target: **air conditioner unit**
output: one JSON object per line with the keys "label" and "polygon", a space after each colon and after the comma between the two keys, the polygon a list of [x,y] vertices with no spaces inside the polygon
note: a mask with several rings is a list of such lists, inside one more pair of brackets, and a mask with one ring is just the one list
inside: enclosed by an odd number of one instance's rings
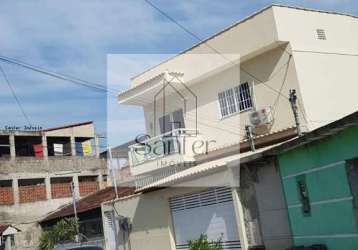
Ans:
{"label": "air conditioner unit", "polygon": [[251,112],[249,116],[251,125],[256,128],[257,127],[271,125],[273,120],[272,111],[271,107],[268,107],[260,109],[259,110]]}

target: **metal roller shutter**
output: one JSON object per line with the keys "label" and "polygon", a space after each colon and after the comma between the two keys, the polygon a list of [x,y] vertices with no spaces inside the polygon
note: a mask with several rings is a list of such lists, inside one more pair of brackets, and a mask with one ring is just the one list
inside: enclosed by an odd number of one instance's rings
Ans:
{"label": "metal roller shutter", "polygon": [[174,197],[169,200],[175,234],[176,244],[176,249],[186,249],[188,240],[197,239],[203,233],[207,235],[209,240],[216,240],[220,238],[222,239],[223,247],[225,249],[241,249],[238,231],[237,227],[231,190],[232,189],[224,187],[222,188],[215,188],[200,192],[183,195]]}

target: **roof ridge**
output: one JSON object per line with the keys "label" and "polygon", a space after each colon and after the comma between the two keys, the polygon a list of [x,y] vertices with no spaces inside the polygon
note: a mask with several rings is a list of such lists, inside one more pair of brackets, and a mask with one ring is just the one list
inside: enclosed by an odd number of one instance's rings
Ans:
{"label": "roof ridge", "polygon": [[148,68],[140,73],[135,75],[130,78],[132,80],[155,68],[156,67],[165,63],[173,59],[178,56],[187,52],[210,40],[227,31],[246,21],[271,8],[276,7],[287,8],[305,11],[309,11],[330,14],[341,15],[356,18],[358,18],[358,16],[351,14],[343,12],[332,11],[320,9],[313,8],[309,8],[297,5],[298,6],[285,4],[275,3],[271,4],[267,5],[262,8],[255,11],[251,14],[244,17],[238,20],[226,27],[202,39],[201,41],[194,44],[190,47],[185,49],[170,57],[162,61],[154,66]]}

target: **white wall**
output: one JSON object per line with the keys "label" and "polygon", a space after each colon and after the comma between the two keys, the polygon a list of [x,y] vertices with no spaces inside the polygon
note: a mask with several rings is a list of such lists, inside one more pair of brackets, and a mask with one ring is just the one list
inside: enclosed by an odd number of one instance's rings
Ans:
{"label": "white wall", "polygon": [[[274,7],[274,13],[277,25],[278,39],[282,41],[289,41],[293,51],[302,99],[305,109],[310,130],[326,124],[358,110],[358,104],[356,96],[358,89],[358,78],[356,72],[358,65],[358,18],[342,15],[331,14],[285,8]],[[316,29],[325,29],[327,40],[317,40]]]}
{"label": "white wall", "polygon": [[[245,133],[245,125],[249,125],[249,113],[256,108],[258,109],[271,106],[276,109],[274,113],[275,120],[270,132],[272,132],[294,126],[294,121],[288,98],[289,89],[294,88],[298,89],[295,66],[295,60],[289,59],[289,55],[283,51],[288,48],[283,46],[272,50],[245,62],[241,64],[244,71],[240,71],[236,66],[217,73],[194,84],[189,87],[197,98],[197,110],[193,98],[188,94],[186,95],[188,102],[188,109],[185,115],[185,124],[187,128],[196,128],[196,123],[200,134],[207,140],[215,140],[217,143],[211,143],[211,149],[233,144],[238,143]],[[253,109],[234,114],[228,117],[221,118],[218,100],[218,93],[238,85],[238,83],[249,82],[253,87],[253,95],[254,107]],[[144,107],[146,126],[148,134],[153,134],[154,114],[154,105],[156,108],[156,120],[163,114],[163,102],[159,99],[156,104],[152,103]],[[175,93],[170,96],[165,96],[165,111],[170,112],[183,107],[183,102],[180,96]],[[245,72],[254,72],[256,79],[255,79]],[[158,122],[155,122],[157,131],[156,134],[159,134]],[[280,90],[283,96],[277,97]],[[283,84],[285,76],[287,70],[287,76]],[[297,94],[300,96],[299,89]],[[304,112],[302,109],[300,115]]]}
{"label": "white wall", "polygon": [[[115,207],[121,216],[130,217],[132,224],[132,231],[130,235],[131,246],[133,250],[139,249],[154,250],[175,250],[174,235],[171,224],[171,214],[168,201],[169,197],[180,194],[193,192],[196,189],[184,188],[170,188],[166,189],[134,196],[116,202]],[[127,246],[119,245],[119,250],[125,250]]]}
{"label": "white wall", "polygon": [[[199,69],[203,70],[207,65],[211,65],[215,62],[201,62],[199,65],[191,60],[199,54],[212,54],[214,57],[218,52],[225,54],[236,54],[245,57],[255,51],[262,51],[267,47],[272,46],[276,41],[276,34],[272,8],[267,10],[258,15],[253,18],[248,18],[238,24],[228,28],[225,32],[220,32],[219,35],[213,37],[207,40],[205,44],[201,44],[158,65],[138,75],[132,79],[132,87],[140,84],[167,70],[171,71],[184,72],[186,75],[187,79],[195,78]],[[217,60],[222,60],[221,56],[217,56]],[[215,47],[215,51],[211,49]]]}

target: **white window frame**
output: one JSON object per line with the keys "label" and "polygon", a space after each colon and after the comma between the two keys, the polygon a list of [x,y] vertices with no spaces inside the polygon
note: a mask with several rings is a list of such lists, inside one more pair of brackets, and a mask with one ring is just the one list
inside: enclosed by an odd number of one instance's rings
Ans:
{"label": "white window frame", "polygon": [[[254,108],[254,102],[252,84],[251,84],[247,81],[243,82],[238,85],[228,89],[222,91],[218,93],[218,105],[219,109],[220,117],[223,118],[229,117],[237,113],[246,112],[244,111],[250,110]],[[247,84],[249,93],[249,98],[243,99],[245,100],[240,100],[240,97],[236,95],[241,92],[240,91],[240,86],[244,86],[242,85]],[[243,93],[242,95],[246,95],[242,91],[241,93]],[[243,106],[245,106],[241,109],[239,108]],[[237,88],[238,90],[239,92],[237,92]],[[228,95],[230,95],[229,97],[228,99]],[[231,97],[232,94],[232,99]],[[233,101],[234,103],[231,102]],[[240,104],[241,101],[241,106]]]}

